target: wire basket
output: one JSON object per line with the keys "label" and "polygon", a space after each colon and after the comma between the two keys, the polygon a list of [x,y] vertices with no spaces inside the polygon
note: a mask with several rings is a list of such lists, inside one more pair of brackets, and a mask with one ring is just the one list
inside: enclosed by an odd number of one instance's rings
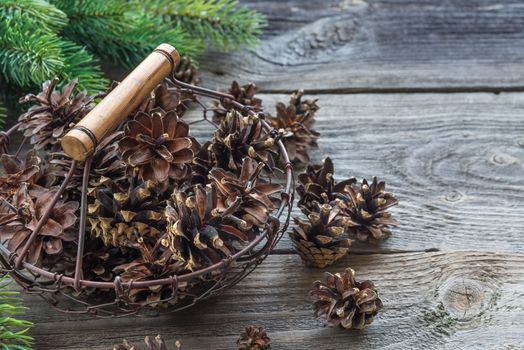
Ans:
{"label": "wire basket", "polygon": [[[209,119],[209,112],[214,111],[206,99],[216,100],[245,115],[257,116],[261,121],[265,133],[278,134],[265,122],[263,113],[253,111],[250,107],[236,102],[233,96],[178,81],[172,72],[178,60],[176,49],[164,44],[158,48],[119,85],[111,92],[63,138],[62,145],[67,154],[72,158],[65,178],[30,235],[24,249],[18,252],[10,251],[4,241],[0,246],[0,261],[11,276],[27,293],[39,295],[60,311],[69,313],[90,314],[100,317],[113,317],[130,315],[149,310],[156,312],[173,312],[187,308],[202,300],[218,294],[242,280],[262,262],[275,246],[286,230],[289,223],[294,191],[292,166],[282,141],[275,138],[281,161],[279,167],[283,175],[274,178],[267,173],[261,173],[268,181],[283,181],[280,205],[272,214],[265,227],[258,235],[239,250],[215,263],[195,271],[157,279],[123,281],[119,275],[111,281],[83,279],[83,266],[85,251],[88,199],[88,191],[93,157],[99,144],[110,131],[123,128],[126,118],[160,81],[165,81],[170,91],[190,96],[191,108],[199,108],[202,113],[200,118],[187,124],[206,123],[214,128],[218,126]],[[70,275],[54,272],[50,268],[36,266],[27,261],[27,252],[31,243],[35,240],[57,202],[67,189],[74,176],[82,166],[79,219],[74,227],[78,229],[77,246],[74,274]],[[168,288],[169,293],[164,293],[162,299],[151,302],[136,302],[130,296],[133,290],[145,288]],[[20,123],[0,134],[0,148],[7,153],[10,138],[17,132]],[[21,145],[14,154],[17,158],[21,152]],[[86,289],[98,291],[90,294],[83,293]],[[92,114],[98,114],[98,119],[93,122]]]}

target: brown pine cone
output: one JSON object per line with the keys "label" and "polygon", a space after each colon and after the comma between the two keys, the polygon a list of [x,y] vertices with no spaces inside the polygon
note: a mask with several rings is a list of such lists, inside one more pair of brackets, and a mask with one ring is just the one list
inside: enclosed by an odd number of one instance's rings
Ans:
{"label": "brown pine cone", "polygon": [[[0,235],[1,241],[8,241],[7,246],[11,252],[20,253],[37,224],[56,192],[56,188],[48,189],[22,182],[12,199],[11,204],[6,207],[0,217],[0,224],[2,228]],[[49,218],[40,231],[36,239],[31,246],[25,258],[27,262],[39,266],[46,255],[56,255],[63,252],[63,242],[71,242],[77,239],[77,231],[74,226],[77,220],[76,212],[80,203],[72,201],[66,202],[59,200],[53,207]]]}
{"label": "brown pine cone", "polygon": [[[241,86],[237,81],[233,81],[230,87],[226,92],[228,94],[234,96],[234,101],[238,102],[245,106],[251,107],[252,111],[258,112],[263,110],[262,104],[262,100],[254,96],[257,91],[256,86],[252,83],[247,84]],[[220,124],[226,116],[232,107],[231,103],[226,100],[221,102],[215,102],[213,120],[216,124]]]}
{"label": "brown pine cone", "polygon": [[373,321],[374,316],[383,308],[383,304],[379,298],[377,290],[372,282],[367,280],[362,282],[355,281],[355,272],[350,267],[343,273],[332,274],[328,272],[324,272],[324,280],[315,282],[311,295],[318,300],[314,303],[315,317],[326,319],[330,326],[339,326],[346,329],[362,329]]}
{"label": "brown pine cone", "polygon": [[[134,260],[117,266],[113,269],[114,273],[120,276],[122,282],[141,281],[154,280],[168,278],[184,272],[183,262],[175,259],[171,251],[165,248],[166,243],[161,240],[157,240],[154,245],[150,245],[141,238],[136,242],[129,245],[140,252],[140,256]],[[178,301],[179,296],[177,292],[173,293],[173,286],[169,284],[167,285],[157,285],[149,287],[140,288],[134,287],[129,291],[129,297],[131,301],[139,303],[143,306],[155,307],[158,306],[166,306],[174,304]],[[178,284],[178,291],[186,287],[181,284]]]}
{"label": "brown pine cone", "polygon": [[345,193],[346,186],[354,184],[358,181],[354,178],[350,178],[337,183],[334,178],[334,168],[332,160],[328,157],[324,161],[322,165],[309,165],[304,173],[299,174],[298,177],[300,184],[296,189],[299,196],[298,206],[303,207],[310,211],[313,210],[313,206],[314,201],[324,204],[334,205],[335,199],[347,200],[347,196]]}
{"label": "brown pine cone", "polygon": [[294,219],[296,225],[289,234],[295,248],[306,265],[319,268],[323,268],[332,264],[347,254],[348,249],[352,242],[345,234],[347,224],[347,219],[340,211],[338,207],[332,207],[328,204],[321,205],[315,202],[316,208],[311,212],[307,212],[308,221],[303,221],[296,217]]}
{"label": "brown pine cone", "polygon": [[235,110],[231,110],[226,116],[215,133],[210,146],[210,150],[214,155],[220,168],[232,171],[236,173],[241,169],[243,159],[246,157],[252,158],[258,162],[263,162],[269,172],[273,169],[278,153],[275,146],[276,140],[276,136],[265,132],[260,119],[256,116],[243,116]]}
{"label": "brown pine cone", "polygon": [[[127,180],[126,169],[126,164],[121,158],[118,143],[124,135],[122,131],[112,133],[101,141],[93,155],[90,173],[90,185],[96,188],[96,184],[102,181],[110,179],[112,183],[120,185]],[[50,171],[53,176],[57,178],[59,183],[64,180],[72,165],[72,159],[61,150],[60,152],[54,152],[49,155],[51,167]],[[84,167],[84,163],[77,165],[77,169],[67,187],[68,193],[76,196],[80,196]]]}
{"label": "brown pine cone", "polygon": [[392,193],[385,192],[385,181],[378,181],[375,176],[370,186],[364,178],[360,184],[353,184],[345,188],[351,201],[344,202],[349,205],[345,211],[351,218],[351,223],[349,229],[359,241],[369,241],[374,242],[389,237],[391,233],[389,226],[397,224],[388,209],[392,206],[399,203]]}
{"label": "brown pine cone", "polygon": [[159,108],[165,111],[175,111],[180,118],[183,115],[187,109],[190,102],[194,100],[194,96],[187,92],[181,92],[171,88],[166,80],[157,85],[157,86],[141,104],[137,110],[148,114]]}
{"label": "brown pine cone", "polygon": [[[122,344],[116,345],[114,346],[113,350],[169,350],[166,343],[159,334],[153,341],[150,337],[145,337],[144,342],[146,347],[141,347],[130,343],[124,339]],[[175,341],[175,347],[171,350],[180,350],[181,345],[179,341]]]}
{"label": "brown pine cone", "polygon": [[146,181],[135,187],[129,186],[125,192],[120,192],[113,184],[111,179],[102,177],[100,182],[94,185],[89,192],[90,196],[94,198],[94,202],[88,205],[88,220],[89,228],[93,236],[101,238],[106,245],[113,246],[128,246],[132,243],[136,243],[140,239],[157,238],[164,227],[162,211],[163,211],[162,197],[160,191],[152,181]]}
{"label": "brown pine cone", "polygon": [[208,177],[209,173],[214,166],[216,166],[217,162],[215,154],[210,151],[211,142],[206,142],[201,148],[195,155],[191,164],[192,174],[191,180],[192,184],[199,184],[204,185],[208,183]]}
{"label": "brown pine cone", "polygon": [[175,69],[173,73],[176,79],[185,83],[196,85],[200,84],[199,71],[196,65],[192,59],[187,56],[180,56],[180,60]]}
{"label": "brown pine cone", "polygon": [[263,327],[253,326],[248,326],[243,333],[241,333],[240,337],[237,341],[238,349],[241,350],[271,350],[271,341]]}
{"label": "brown pine cone", "polygon": [[312,129],[314,122],[314,115],[318,108],[315,100],[302,101],[303,90],[299,90],[291,95],[289,105],[279,102],[276,106],[276,117],[267,116],[269,123],[283,135],[283,141],[291,161],[306,164],[310,161],[307,150],[318,148],[317,140],[320,134]]}
{"label": "brown pine cone", "polygon": [[243,160],[240,176],[231,173],[219,168],[213,168],[208,175],[212,183],[217,188],[219,195],[219,200],[223,207],[228,207],[233,206],[239,199],[241,204],[238,211],[243,219],[250,227],[254,225],[259,228],[263,228],[268,221],[270,213],[279,205],[279,200],[273,197],[283,190],[281,185],[268,183],[258,177],[264,165],[262,162],[258,164],[252,159],[248,157]]}
{"label": "brown pine cone", "polygon": [[7,199],[12,197],[16,192],[20,184],[24,182],[26,183],[39,185],[45,188],[51,187],[56,181],[55,171],[39,156],[37,151],[33,149],[26,154],[25,159],[21,160],[12,155],[4,154],[0,155],[0,195]]}
{"label": "brown pine cone", "polygon": [[195,139],[189,136],[189,125],[180,120],[174,111],[166,112],[160,109],[156,109],[148,113],[138,112],[133,119],[126,124],[123,139],[119,141],[119,147],[122,154],[122,159],[127,163],[130,174],[136,174],[141,180],[153,180],[158,183],[163,183],[170,179],[177,181],[187,178],[191,174],[189,165],[193,158],[193,153],[199,150],[199,145]]}
{"label": "brown pine cone", "polygon": [[58,150],[60,138],[77,122],[91,110],[94,106],[93,101],[94,97],[87,96],[85,92],[73,96],[73,92],[77,84],[76,80],[71,81],[69,84],[65,85],[61,93],[54,90],[58,82],[58,77],[52,80],[44,82],[42,86],[42,91],[37,95],[29,94],[19,100],[21,103],[32,102],[37,104],[30,108],[27,112],[21,115],[19,119],[21,123],[19,130],[23,131],[25,137],[29,137],[35,149]]}
{"label": "brown pine cone", "polygon": [[232,214],[239,209],[241,202],[237,201],[228,206],[223,206],[218,202],[217,193],[214,187],[210,185],[205,188],[197,184],[194,188],[194,194],[189,195],[179,191],[174,192],[171,200],[167,202],[165,213],[167,222],[167,239],[163,244],[170,248],[175,259],[182,261],[186,269],[192,271],[215,263],[234,254],[241,246],[249,240],[247,223]]}

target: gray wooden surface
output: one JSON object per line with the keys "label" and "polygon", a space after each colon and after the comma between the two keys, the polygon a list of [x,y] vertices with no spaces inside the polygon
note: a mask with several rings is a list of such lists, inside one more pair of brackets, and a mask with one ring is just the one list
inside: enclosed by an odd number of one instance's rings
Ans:
{"label": "gray wooden surface", "polygon": [[[207,54],[204,65],[204,85],[213,88],[224,86],[233,78],[257,83],[263,90],[265,105],[271,108],[277,100],[287,100],[285,93],[301,86],[319,98],[320,109],[316,128],[321,132],[320,149],[311,153],[315,162],[331,155],[339,178],[380,176],[397,195],[401,204],[392,210],[400,223],[389,240],[377,246],[357,245],[349,256],[328,270],[336,273],[351,265],[360,277],[375,280],[385,304],[385,310],[364,332],[348,332],[330,328],[313,318],[308,292],[313,281],[321,277],[322,270],[304,268],[285,236],[275,251],[254,273],[224,295],[176,315],[105,320],[59,314],[38,299],[24,297],[30,309],[28,318],[37,324],[31,332],[36,339],[36,349],[108,349],[123,337],[135,341],[146,335],[161,334],[172,343],[179,338],[185,349],[234,349],[237,336],[247,324],[265,325],[277,350],[296,349],[524,349],[524,170],[524,6],[521,1],[464,0],[460,1],[398,0],[252,1],[244,2],[268,15],[270,24],[261,46],[252,53]],[[196,135],[204,132],[195,126]]]}

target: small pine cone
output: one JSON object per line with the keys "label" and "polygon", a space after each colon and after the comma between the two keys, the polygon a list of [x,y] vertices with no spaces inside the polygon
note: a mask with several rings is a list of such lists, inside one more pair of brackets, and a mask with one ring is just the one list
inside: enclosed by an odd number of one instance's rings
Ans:
{"label": "small pine cone", "polygon": [[138,112],[133,119],[126,124],[124,131],[124,136],[118,143],[122,158],[128,164],[128,171],[131,176],[135,174],[142,180],[152,180],[158,183],[164,183],[170,179],[178,181],[188,178],[191,174],[189,165],[193,158],[193,155],[200,147],[197,141],[189,135],[189,128],[188,124],[180,120],[175,111],[166,112],[161,109],[154,109],[150,113]]}
{"label": "small pine cone", "polygon": [[347,196],[345,193],[345,187],[356,183],[356,179],[352,178],[341,181],[337,183],[334,178],[334,168],[332,160],[328,157],[324,161],[322,165],[309,165],[304,173],[299,174],[298,177],[300,184],[297,188],[297,192],[299,196],[298,206],[306,208],[310,211],[313,210],[314,202],[318,202],[322,204],[332,204],[337,199],[347,200]]}
{"label": "small pine cone", "polygon": [[[122,343],[114,346],[113,350],[170,350],[165,342],[162,337],[159,335],[155,337],[154,341],[149,337],[145,337],[144,342],[146,347],[137,346],[128,342],[125,338]],[[172,348],[172,350],[181,350],[181,345],[179,341],[175,341],[175,348]]]}
{"label": "small pine cone", "polygon": [[58,82],[58,77],[52,80],[44,82],[42,86],[42,91],[38,95],[28,94],[20,100],[21,103],[32,102],[37,103],[19,117],[20,125],[19,130],[23,132],[25,137],[30,137],[31,142],[37,150],[43,149],[48,150],[56,150],[60,149],[59,140],[65,133],[94,107],[93,98],[83,92],[73,96],[74,90],[77,84],[76,80],[71,81],[69,84],[65,85],[61,93],[54,90]]}
{"label": "small pine cone", "polygon": [[185,92],[181,92],[176,89],[169,89],[169,82],[166,80],[156,86],[156,87],[144,101],[140,105],[137,110],[146,113],[150,113],[156,109],[160,109],[164,111],[175,111],[180,118],[187,109],[190,102],[194,100],[194,96],[192,94]]}
{"label": "small pine cone", "polygon": [[[251,83],[241,86],[237,81],[233,81],[230,88],[225,92],[234,97],[234,101],[238,102],[243,105],[250,107],[253,111],[258,112],[263,110],[262,104],[262,100],[255,97],[255,93],[258,91],[255,85]],[[231,105],[230,101],[225,100],[221,102],[215,102],[213,121],[217,124],[221,123],[222,121],[233,106]]]}
{"label": "small pine cone", "polygon": [[218,167],[238,173],[241,168],[243,160],[246,156],[252,158],[258,162],[263,162],[267,170],[271,171],[275,164],[275,159],[279,156],[276,147],[277,136],[266,132],[263,128],[260,118],[256,116],[243,116],[235,110],[231,110],[226,116],[213,136],[212,142],[209,149],[215,156]]}
{"label": "small pine cone", "polygon": [[[102,180],[102,178],[111,179],[112,183],[118,184],[126,180],[126,164],[122,161],[118,147],[118,141],[124,136],[122,131],[112,133],[101,141],[93,155],[92,163],[90,173],[90,185],[94,186]],[[68,155],[63,152],[50,153],[51,174],[58,179],[58,182],[63,181],[67,175],[72,165],[72,160]],[[83,179],[84,164],[79,164],[68,185],[67,190],[69,194],[73,194],[79,196]]]}
{"label": "small pine cone", "polygon": [[[46,208],[56,193],[56,188],[44,188],[23,182],[19,186],[10,203],[4,207],[0,216],[0,223],[2,227],[0,234],[0,240],[7,243],[9,250],[20,255],[21,251],[29,239],[38,222],[42,219]],[[59,200],[53,207],[48,219],[39,232],[36,238],[32,243],[25,257],[25,261],[36,266],[40,266],[44,257],[49,256],[57,256],[63,252],[63,247],[66,242],[74,242],[77,238],[77,231],[75,227],[77,219],[76,213],[79,207],[79,202]]]}
{"label": "small pine cone", "polygon": [[316,104],[316,100],[308,100],[304,102],[301,99],[304,91],[300,90],[291,95],[289,105],[279,102],[276,106],[276,117],[268,117],[269,123],[283,135],[283,141],[289,155],[290,161],[306,164],[310,161],[307,150],[318,148],[317,140],[321,134],[312,129],[314,122],[314,115],[318,108]]}
{"label": "small pine cone", "polygon": [[180,60],[175,69],[173,73],[176,79],[182,82],[194,85],[198,85],[200,82],[199,71],[196,65],[192,59],[186,56],[180,56]]}
{"label": "small pine cone", "polygon": [[246,222],[249,227],[253,226],[260,229],[264,228],[270,217],[271,212],[276,209],[280,202],[275,196],[282,191],[282,185],[269,183],[259,178],[264,163],[256,163],[253,159],[246,157],[242,164],[241,172],[239,176],[219,168],[213,168],[208,175],[212,183],[217,188],[219,195],[218,201],[225,207],[232,207],[238,202],[240,203],[239,208],[236,214],[240,214],[242,219]]}
{"label": "small pine cone", "polygon": [[[304,94],[304,90],[301,89],[294,92],[290,95],[289,106],[293,106],[295,110],[297,115],[314,115],[320,108],[316,103],[319,99],[311,99],[303,100],[302,98]],[[313,127],[314,119],[310,118],[306,118],[305,123],[305,127],[309,128]]]}
{"label": "small pine cone", "polygon": [[95,198],[94,203],[88,205],[88,224],[93,236],[101,238],[106,245],[121,247],[137,242],[141,238],[157,237],[163,228],[163,220],[161,200],[161,195],[152,181],[147,181],[135,187],[130,187],[124,192],[120,192],[113,184],[111,179],[102,177],[99,183],[94,184],[95,186],[89,189],[90,196]]}
{"label": "small pine cone", "polygon": [[248,326],[243,333],[241,333],[240,337],[237,342],[238,348],[240,350],[271,350],[271,341],[263,327],[253,326]]}
{"label": "small pine cone", "polygon": [[324,272],[324,280],[315,282],[311,295],[318,300],[314,303],[315,317],[326,319],[330,326],[339,326],[346,329],[362,329],[373,321],[374,316],[383,308],[383,304],[379,298],[377,290],[372,282],[368,280],[361,282],[355,280],[355,272],[350,267],[343,273],[332,274],[328,272]]}
{"label": "small pine cone", "polygon": [[195,155],[192,161],[191,166],[192,172],[192,176],[191,180],[192,184],[199,184],[203,185],[207,184],[208,180],[208,175],[212,168],[217,165],[217,161],[215,155],[210,150],[211,142],[206,142],[201,148]]}
{"label": "small pine cone", "polygon": [[348,205],[346,212],[351,218],[351,222],[349,229],[359,241],[368,241],[375,242],[382,239],[388,238],[391,234],[389,226],[397,224],[388,209],[392,206],[399,203],[392,193],[385,192],[385,181],[378,181],[375,176],[370,186],[364,178],[361,184],[353,184],[345,188],[350,200],[346,202]]}
{"label": "small pine cone", "polygon": [[56,178],[52,168],[39,156],[37,151],[33,149],[26,154],[25,159],[21,160],[12,155],[4,154],[0,155],[0,195],[5,198],[11,198],[17,191],[21,183],[36,184],[45,188],[51,187],[56,182]]}
{"label": "small pine cone", "polygon": [[[170,250],[165,248],[165,241],[153,242],[154,246],[149,244],[144,239],[140,239],[136,242],[129,245],[140,252],[140,256],[134,260],[122,264],[117,266],[113,269],[114,273],[120,276],[122,283],[154,280],[168,278],[185,272],[183,266],[183,262],[174,259]],[[131,301],[139,303],[143,306],[147,307],[168,306],[179,301],[177,291],[173,289],[173,285],[154,285],[154,286],[139,288],[134,286],[129,292],[129,297]],[[179,283],[178,291],[187,287],[187,283]]]}
{"label": "small pine cone", "polygon": [[347,222],[347,218],[342,215],[338,207],[332,207],[328,204],[320,205],[316,203],[317,207],[315,211],[309,213],[307,222],[303,221],[298,218],[294,218],[296,226],[289,235],[295,248],[306,265],[319,268],[323,268],[332,264],[347,254],[348,249],[352,242],[345,234]]}
{"label": "small pine cone", "polygon": [[193,271],[214,264],[238,251],[240,247],[249,241],[250,230],[245,221],[233,215],[241,203],[237,201],[227,207],[218,202],[216,189],[210,185],[203,188],[200,184],[193,187],[194,194],[189,195],[180,191],[174,191],[172,199],[167,202],[165,213],[167,224],[167,239],[163,243],[171,250],[174,259],[183,262],[185,270]]}

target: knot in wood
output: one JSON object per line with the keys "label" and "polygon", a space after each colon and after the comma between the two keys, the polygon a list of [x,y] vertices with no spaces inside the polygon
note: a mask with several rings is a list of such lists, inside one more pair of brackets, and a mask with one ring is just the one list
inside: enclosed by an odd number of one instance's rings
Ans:
{"label": "knot in wood", "polygon": [[487,306],[489,298],[486,295],[486,289],[476,281],[470,279],[454,278],[445,283],[441,296],[442,298],[442,303],[447,313],[452,317],[458,321],[466,321],[470,320],[481,313]]}
{"label": "knot in wood", "polygon": [[443,200],[449,202],[458,202],[463,200],[465,196],[460,192],[456,190],[453,190],[447,193],[443,196]]}
{"label": "knot in wood", "polygon": [[489,161],[493,164],[499,166],[508,166],[514,164],[520,163],[519,159],[511,155],[504,153],[494,153],[489,157]]}

